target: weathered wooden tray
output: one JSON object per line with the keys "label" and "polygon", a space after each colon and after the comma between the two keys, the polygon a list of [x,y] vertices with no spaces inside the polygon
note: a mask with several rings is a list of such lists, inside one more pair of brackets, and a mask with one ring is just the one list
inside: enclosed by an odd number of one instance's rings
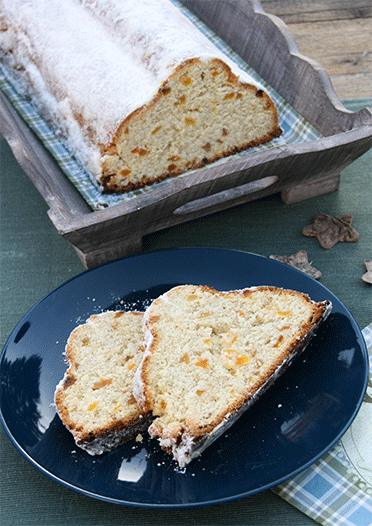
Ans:
{"label": "weathered wooden tray", "polygon": [[59,233],[73,245],[86,268],[141,251],[143,236],[153,232],[258,198],[280,192],[285,203],[291,203],[336,190],[339,186],[340,172],[372,146],[372,112],[368,107],[356,113],[347,111],[337,98],[327,74],[320,65],[300,55],[292,35],[281,20],[264,12],[258,0],[182,0],[184,4],[214,31],[309,122],[325,137],[306,143],[280,146],[253,153],[243,158],[194,172],[184,178],[177,178],[149,193],[115,206],[94,212],[62,172],[55,161],[6,98],[0,92],[0,131],[8,142],[17,160],[50,207],[48,214]]}

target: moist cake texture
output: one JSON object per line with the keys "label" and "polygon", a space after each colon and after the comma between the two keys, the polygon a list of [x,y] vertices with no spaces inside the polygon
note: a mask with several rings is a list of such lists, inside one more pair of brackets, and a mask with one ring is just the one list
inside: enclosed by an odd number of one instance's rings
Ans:
{"label": "moist cake texture", "polygon": [[320,322],[327,316],[331,308],[330,302],[312,302],[306,294],[272,287],[260,287],[239,291],[219,292],[206,286],[177,286],[154,301],[145,313],[146,349],[141,365],[135,374],[134,393],[141,408],[152,412],[154,420],[149,429],[150,435],[158,439],[162,448],[171,453],[181,467],[185,466],[228,428],[272,383],[304,348]]}
{"label": "moist cake texture", "polygon": [[149,414],[140,410],[133,395],[133,377],[143,355],[143,332],[142,328],[143,314],[136,312],[110,311],[91,316],[87,322],[73,329],[66,346],[66,357],[69,367],[56,390],[55,397],[56,408],[63,423],[73,435],[77,445],[92,455],[101,454],[136,436],[139,432],[147,429],[149,422]]}
{"label": "moist cake texture", "polygon": [[124,192],[160,181],[253,146],[266,143],[281,134],[276,106],[264,89],[217,48],[168,0],[47,0],[0,0],[0,56],[8,77],[22,95],[28,97],[91,176],[94,183],[104,192]]}

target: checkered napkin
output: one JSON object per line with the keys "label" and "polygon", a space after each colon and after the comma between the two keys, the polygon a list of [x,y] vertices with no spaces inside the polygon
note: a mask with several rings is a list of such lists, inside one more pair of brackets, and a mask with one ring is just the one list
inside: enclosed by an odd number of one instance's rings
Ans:
{"label": "checkered napkin", "polygon": [[[372,360],[370,360],[369,381],[369,386],[360,410],[357,416],[349,429],[339,442],[326,455],[316,462],[308,469],[292,479],[275,487],[273,491],[320,524],[327,526],[372,526]],[[362,331],[367,347],[369,356],[372,357],[372,323]]]}
{"label": "checkered napkin", "polygon": [[[89,176],[45,122],[37,113],[32,105],[17,93],[16,87],[8,77],[0,62],[0,88],[24,120],[36,134],[50,153],[51,153],[62,170],[93,210],[115,205],[134,198],[139,195],[153,191],[157,186],[167,184],[169,179],[145,189],[135,190],[122,195],[102,195],[92,182]],[[229,159],[236,159],[260,150],[286,144],[291,144],[319,139],[323,136],[302,117],[253,70],[203,23],[176,0],[172,0],[175,5],[219,48],[266,89],[274,101],[278,109],[280,124],[283,130],[282,136],[274,139],[269,143],[218,161],[214,164],[226,163]],[[188,172],[177,177],[184,177]]]}

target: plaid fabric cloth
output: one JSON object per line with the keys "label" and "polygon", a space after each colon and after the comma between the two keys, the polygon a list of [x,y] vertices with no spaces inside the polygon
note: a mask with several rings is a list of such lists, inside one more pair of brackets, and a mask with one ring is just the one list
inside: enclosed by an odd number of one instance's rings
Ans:
{"label": "plaid fabric cloth", "polygon": [[[354,422],[338,444],[331,449],[327,454],[302,473],[290,480],[276,487],[273,491],[320,524],[327,526],[372,526],[372,363],[370,359],[369,384],[363,404]],[[369,356],[372,357],[372,323],[362,331],[366,342]]]}
{"label": "plaid fabric cloth", "polygon": [[[139,195],[153,191],[157,185],[153,185],[149,188],[132,191],[122,195],[102,195],[92,182],[89,176],[65,147],[61,141],[38,114],[30,103],[21,97],[7,77],[6,72],[0,65],[0,88],[8,98],[24,120],[28,124],[52,155],[63,171],[93,210],[115,205],[134,198]],[[239,158],[261,149],[270,148],[280,145],[311,141],[323,137],[320,133],[302,117],[251,68],[218,37],[197,18],[185,8],[176,0],[172,0],[191,21],[219,48],[257,81],[262,84],[274,101],[278,109],[280,124],[283,130],[282,136],[273,140],[268,144],[235,155],[215,162],[221,164],[232,158]],[[168,180],[157,184],[167,184]],[[185,177],[185,173],[177,177]]]}

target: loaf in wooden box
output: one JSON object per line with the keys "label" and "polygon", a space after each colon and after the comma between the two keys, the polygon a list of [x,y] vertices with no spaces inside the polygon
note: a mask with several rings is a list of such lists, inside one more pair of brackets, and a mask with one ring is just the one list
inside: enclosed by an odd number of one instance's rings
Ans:
{"label": "loaf in wooden box", "polygon": [[0,33],[0,55],[5,66],[5,72],[20,93],[29,99],[103,192],[126,192],[202,166],[217,159],[269,141],[282,133],[274,103],[259,84],[225,55],[169,0],[73,0],[40,2],[33,0],[1,0],[3,16],[3,29]]}
{"label": "loaf in wooden box", "polygon": [[[218,0],[212,2],[184,0],[182,9],[190,9],[192,19],[197,17],[213,35],[236,53],[240,61],[250,66],[267,89],[285,103],[284,110],[279,109],[280,124],[287,117],[287,108],[300,119],[285,127],[283,135],[245,155],[239,154],[144,189],[108,199],[100,193],[91,201],[91,183],[81,178],[74,159],[59,146],[58,139],[44,132],[45,122],[26,117],[24,104],[0,81],[5,96],[0,93],[0,130],[9,142],[18,161],[36,186],[50,207],[49,216],[60,234],[72,243],[85,265],[89,267],[141,250],[144,235],[254,199],[280,192],[285,202],[289,203],[338,189],[340,171],[369,149],[371,144],[372,116],[368,108],[356,113],[348,112],[338,100],[324,70],[298,53],[294,40],[285,25],[275,17],[265,14],[258,1]],[[297,132],[299,123],[306,122],[314,133],[304,141],[301,136],[294,142],[283,141],[288,131]],[[37,136],[29,129],[29,123]]]}

